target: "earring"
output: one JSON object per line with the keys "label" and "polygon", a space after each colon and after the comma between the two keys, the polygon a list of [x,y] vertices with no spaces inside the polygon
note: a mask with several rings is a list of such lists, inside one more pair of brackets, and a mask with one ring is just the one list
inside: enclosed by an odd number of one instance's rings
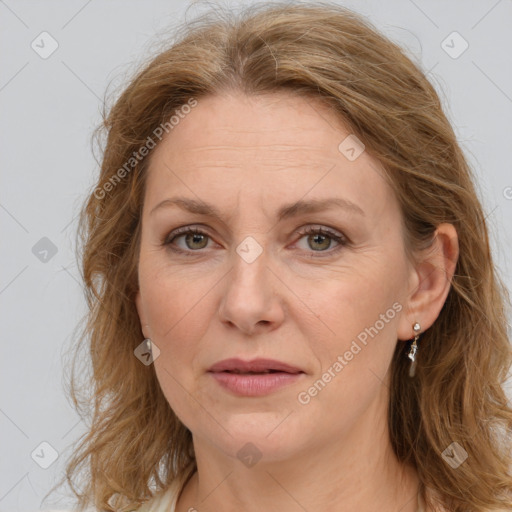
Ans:
{"label": "earring", "polygon": [[147,350],[151,352],[152,350],[152,343],[150,338],[147,338],[144,340],[146,343]]}
{"label": "earring", "polygon": [[411,359],[411,363],[409,371],[409,376],[414,377],[417,364],[416,358],[417,348],[417,342],[419,338],[421,327],[419,323],[415,322],[413,325],[413,329],[415,334],[413,342],[411,345],[408,355],[409,359]]}

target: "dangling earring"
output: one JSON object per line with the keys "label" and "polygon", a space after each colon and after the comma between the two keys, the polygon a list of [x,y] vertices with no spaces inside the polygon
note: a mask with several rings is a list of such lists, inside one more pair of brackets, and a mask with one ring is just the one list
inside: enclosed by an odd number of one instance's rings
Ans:
{"label": "dangling earring", "polygon": [[408,355],[409,359],[411,359],[411,363],[409,371],[409,377],[414,377],[417,364],[416,358],[417,348],[417,342],[419,338],[421,327],[419,323],[415,322],[413,325],[414,334],[415,333],[413,342],[411,345]]}
{"label": "dangling earring", "polygon": [[[146,343],[146,347],[148,351],[152,351],[152,342],[150,338],[146,338],[142,341]],[[149,331],[149,325],[147,324],[145,324],[146,329]]]}

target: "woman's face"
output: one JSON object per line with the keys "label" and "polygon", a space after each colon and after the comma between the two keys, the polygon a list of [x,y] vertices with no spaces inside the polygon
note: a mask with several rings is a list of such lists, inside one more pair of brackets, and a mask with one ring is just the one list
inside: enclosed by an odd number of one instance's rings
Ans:
{"label": "woman's face", "polygon": [[[372,429],[376,436],[387,427],[388,371],[397,340],[411,338],[413,318],[406,316],[408,298],[417,282],[405,256],[399,207],[377,161],[370,157],[330,111],[318,103],[285,93],[254,98],[241,95],[202,98],[178,123],[152,152],[143,212],[139,270],[140,289],[136,302],[144,333],[161,351],[154,363],[159,383],[172,409],[193,434],[195,443],[201,441],[230,456],[252,451],[275,461],[298,453],[307,453],[345,438],[357,428]],[[250,376],[208,371],[215,363],[234,357],[248,362],[260,357],[293,366],[294,372]],[[200,234],[187,234],[187,228]]]}

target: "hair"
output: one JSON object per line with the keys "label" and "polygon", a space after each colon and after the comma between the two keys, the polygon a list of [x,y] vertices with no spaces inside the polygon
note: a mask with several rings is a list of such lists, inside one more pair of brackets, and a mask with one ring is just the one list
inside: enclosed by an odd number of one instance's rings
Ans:
{"label": "hair", "polygon": [[[88,348],[92,372],[82,384],[73,368],[69,393],[76,408],[90,418],[90,425],[67,464],[65,477],[79,501],[80,511],[90,502],[98,511],[132,510],[196,469],[191,433],[176,416],[162,393],[153,365],[144,366],[133,354],[143,337],[134,299],[138,288],[138,258],[146,173],[151,155],[141,159],[139,151],[164,125],[169,132],[169,118],[191,101],[236,90],[252,96],[284,92],[315,99],[328,106],[365,145],[365,150],[382,164],[398,200],[403,218],[404,244],[411,261],[432,242],[437,225],[447,222],[456,226],[460,251],[448,296],[435,323],[422,335],[416,377],[408,378],[407,343],[398,343],[391,364],[388,418],[391,443],[398,460],[417,469],[422,497],[428,507],[444,507],[453,512],[494,510],[512,507],[512,411],[503,387],[512,363],[512,349],[507,333],[508,293],[493,263],[486,220],[474,184],[476,180],[442,108],[438,95],[422,70],[402,48],[380,33],[365,17],[330,2],[301,3],[267,2],[228,12],[217,7],[180,26],[174,42],[142,66],[109,109],[96,133],[106,134],[99,177],[82,208],[77,232],[82,275],[89,312],[79,342]],[[456,470],[446,463],[441,453],[455,441],[466,450],[468,457]],[[77,489],[80,475],[84,488]]]}

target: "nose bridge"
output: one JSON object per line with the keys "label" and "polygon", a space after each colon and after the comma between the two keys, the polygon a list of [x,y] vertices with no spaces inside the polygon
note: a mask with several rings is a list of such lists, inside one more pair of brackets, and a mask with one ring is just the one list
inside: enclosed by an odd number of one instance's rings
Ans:
{"label": "nose bridge", "polygon": [[273,276],[268,267],[270,254],[255,237],[248,236],[239,243],[232,255],[232,269],[227,278],[227,282],[219,313],[223,321],[228,321],[246,332],[252,332],[260,322],[275,323],[283,316],[276,292],[272,283]]}
{"label": "nose bridge", "polygon": [[[267,267],[269,255],[269,251],[264,249],[262,238],[259,236],[261,243],[252,236],[246,236],[236,247],[232,259],[233,268],[230,280],[232,285],[240,291],[247,290],[245,292],[260,295],[266,295],[268,282],[268,271]],[[253,295],[253,301],[259,299]]]}

